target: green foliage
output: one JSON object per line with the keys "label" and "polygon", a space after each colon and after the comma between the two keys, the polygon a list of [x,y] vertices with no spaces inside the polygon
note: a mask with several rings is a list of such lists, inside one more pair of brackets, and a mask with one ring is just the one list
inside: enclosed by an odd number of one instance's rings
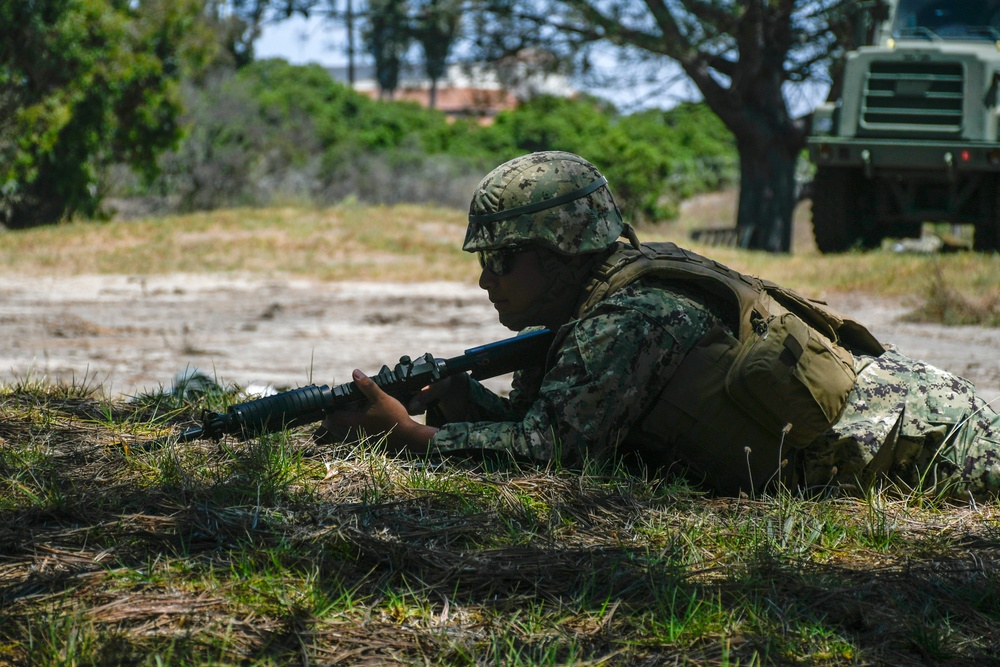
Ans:
{"label": "green foliage", "polygon": [[409,24],[407,0],[368,0],[369,9],[362,32],[362,37],[366,48],[374,60],[376,75],[381,91],[391,95],[398,85],[400,71],[406,53],[409,49],[412,38],[411,28]]}
{"label": "green foliage", "polygon": [[462,3],[458,0],[419,0],[415,3],[416,13],[414,23],[411,29],[414,39],[419,42],[424,54],[424,69],[429,78],[437,82],[445,73],[449,54],[453,43],[458,33],[463,10]]}
{"label": "green foliage", "polygon": [[[184,89],[188,110],[183,120],[189,132],[179,149],[164,156],[163,175],[153,192],[175,196],[182,211],[241,205],[261,205],[284,199],[325,203],[353,196],[380,204],[404,201],[442,201],[443,188],[427,175],[440,174],[439,181],[479,171],[480,164],[471,169],[466,158],[448,155],[457,138],[468,135],[467,123],[449,124],[443,114],[410,104],[377,102],[334,81],[319,65],[294,66],[278,59],[258,61],[234,73],[220,73],[201,86]],[[413,180],[424,178],[422,187],[406,185]],[[472,186],[462,187],[464,201]],[[461,200],[443,198],[450,205]]]}
{"label": "green foliage", "polygon": [[561,97],[543,96],[527,102],[513,111],[502,114],[498,117],[495,129],[506,134],[513,145],[521,152],[528,152],[558,149],[586,155],[599,144],[611,127],[611,118],[598,104],[589,100],[577,101]]}
{"label": "green foliage", "polygon": [[731,138],[716,117],[698,105],[625,116],[601,100],[540,97],[502,114],[487,128],[471,120],[455,120],[411,103],[378,102],[334,81],[321,66],[293,66],[281,60],[256,61],[234,71],[219,60],[220,28],[200,13],[200,0],[124,2],[109,0],[43,0],[31,4],[0,0],[0,23],[19,27],[0,35],[0,220],[12,227],[26,227],[74,216],[101,217],[103,198],[142,195],[180,211],[280,203],[329,203],[351,197],[373,203],[422,202],[464,207],[479,178],[497,164],[527,151],[566,150],[582,154],[604,170],[626,215],[636,221],[672,218],[680,198],[736,180],[735,151]]}
{"label": "green foliage", "polygon": [[[162,174],[154,191],[173,197],[179,210],[185,211],[258,204],[269,201],[269,193],[278,188],[288,191],[304,190],[306,198],[315,187],[312,183],[314,168],[310,161],[322,150],[317,130],[307,112],[289,105],[285,108],[266,105],[268,99],[239,76],[223,71],[207,79],[201,87],[185,86],[183,92],[187,110],[182,118],[187,133],[179,148],[166,154],[161,161]],[[280,180],[282,174],[299,174],[298,183],[285,183]],[[313,103],[311,99],[303,99],[304,106]]]}
{"label": "green foliage", "polygon": [[376,101],[336,82],[319,65],[295,66],[276,59],[259,61],[201,87],[189,89],[187,123],[191,130],[181,149],[163,161],[167,177],[159,184],[162,191],[179,195],[181,207],[190,210],[217,206],[270,204],[281,197],[325,203],[352,197],[371,203],[427,202],[463,207],[480,177],[499,163],[526,152],[563,149],[586,156],[605,172],[625,214],[635,221],[673,218],[681,198],[736,182],[738,167],[732,137],[717,118],[702,105],[683,105],[672,110],[621,115],[607,103],[593,98],[538,97],[499,115],[489,127],[470,120],[450,120],[442,113],[412,104]]}
{"label": "green foliage", "polygon": [[[0,34],[0,221],[11,227],[26,227],[80,215],[99,219],[105,197],[144,197],[176,211],[292,203],[329,203],[349,198],[380,204],[419,202],[464,207],[479,178],[497,164],[528,151],[567,150],[586,156],[607,174],[624,213],[636,222],[674,217],[680,199],[736,181],[737,163],[733,140],[719,119],[699,104],[622,116],[608,103],[592,98],[539,97],[498,115],[493,124],[485,127],[470,119],[458,121],[411,103],[378,102],[336,82],[319,66],[294,66],[278,59],[252,62],[234,71],[221,56],[225,22],[203,12],[203,1],[40,0],[32,3],[0,0],[0,24],[15,27]],[[426,2],[427,21],[435,23],[436,12],[458,11],[451,2]]]}
{"label": "green foliage", "polygon": [[190,35],[201,4],[196,0],[124,3],[107,0],[43,0],[27,3],[16,0],[1,0],[0,13],[0,89],[0,219],[15,228],[47,223],[77,214],[97,215],[101,199],[97,178],[103,166],[122,161],[148,179],[156,173],[156,156],[181,136],[176,120],[181,109],[175,83],[183,73],[184,37]]}
{"label": "green foliage", "polygon": [[540,97],[500,116],[490,131],[497,133],[514,154],[543,150],[567,150],[587,157],[605,173],[625,214],[634,220],[654,220],[676,217],[678,201],[700,192],[720,188],[738,180],[738,163],[732,136],[717,117],[701,104],[684,104],[668,111],[650,110],[630,115],[621,115],[601,101],[588,98],[573,99]]}

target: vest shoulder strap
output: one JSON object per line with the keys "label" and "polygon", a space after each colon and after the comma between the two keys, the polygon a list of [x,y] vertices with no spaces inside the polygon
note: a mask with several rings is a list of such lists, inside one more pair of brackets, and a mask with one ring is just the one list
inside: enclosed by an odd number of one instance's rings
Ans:
{"label": "vest shoulder strap", "polygon": [[825,305],[772,282],[738,272],[720,263],[669,242],[643,244],[638,248],[623,244],[597,269],[576,315],[583,316],[605,298],[625,286],[646,277],[689,285],[715,297],[726,309],[723,318],[741,341],[751,333],[756,322],[767,319],[781,309],[793,312],[832,341],[867,354],[878,355],[885,349],[863,325],[834,311]]}
{"label": "vest shoulder strap", "polygon": [[749,326],[751,309],[756,305],[760,309],[766,309],[766,304],[759,303],[764,283],[759,279],[739,273],[719,263],[668,242],[642,244],[639,249],[622,244],[608,260],[596,271],[578,315],[584,315],[605,298],[629,284],[647,278],[686,284],[714,296],[727,310],[723,318],[731,328],[742,335],[744,326]]}

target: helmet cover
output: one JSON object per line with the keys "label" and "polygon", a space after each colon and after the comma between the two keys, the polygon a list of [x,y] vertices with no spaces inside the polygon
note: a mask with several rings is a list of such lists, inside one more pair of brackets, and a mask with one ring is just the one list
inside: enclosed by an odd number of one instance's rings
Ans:
{"label": "helmet cover", "polygon": [[510,160],[491,171],[479,184],[470,204],[469,223],[463,249],[472,252],[535,244],[543,246],[565,255],[586,254],[606,249],[622,234],[624,223],[605,179],[594,165],[577,155],[568,152],[550,151],[534,153]]}

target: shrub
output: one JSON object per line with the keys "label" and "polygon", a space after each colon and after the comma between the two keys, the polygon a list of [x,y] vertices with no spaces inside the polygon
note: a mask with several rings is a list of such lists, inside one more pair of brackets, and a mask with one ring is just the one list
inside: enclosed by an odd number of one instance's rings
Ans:
{"label": "shrub", "polygon": [[171,198],[177,207],[189,210],[238,205],[263,205],[283,200],[328,204],[351,196],[360,201],[383,204],[413,202],[464,207],[479,178],[497,164],[529,151],[564,150],[577,153],[594,162],[609,178],[624,215],[637,222],[674,217],[681,198],[726,185],[738,177],[733,139],[714,115],[701,105],[683,105],[667,112],[655,110],[623,116],[607,103],[589,96],[575,99],[541,96],[497,116],[494,124],[484,127],[470,120],[449,121],[443,113],[410,103],[375,101],[337,82],[319,65],[297,66],[272,58],[185,89],[187,134],[181,146],[162,160],[164,174],[154,193]]}
{"label": "shrub", "polygon": [[11,227],[25,227],[56,222],[75,215],[100,216],[103,195],[98,176],[114,162],[124,163],[148,181],[156,175],[156,160],[161,152],[174,145],[180,134],[177,121],[181,108],[176,89],[184,65],[197,60],[184,37],[187,26],[202,6],[192,0],[169,3],[128,3],[103,0],[68,0],[60,2],[0,2],[0,87],[0,221]]}

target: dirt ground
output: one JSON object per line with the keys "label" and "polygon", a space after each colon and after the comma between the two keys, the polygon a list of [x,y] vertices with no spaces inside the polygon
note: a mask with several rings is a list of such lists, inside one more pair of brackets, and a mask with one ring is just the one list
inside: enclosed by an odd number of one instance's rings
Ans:
{"label": "dirt ground", "polygon": [[[500,325],[489,302],[475,285],[448,283],[321,283],[298,279],[238,277],[214,275],[179,275],[142,278],[95,276],[35,279],[4,277],[0,289],[0,383],[43,377],[56,381],[99,384],[111,395],[128,395],[172,387],[176,375],[194,367],[226,384],[295,387],[310,383],[335,384],[348,381],[353,367],[374,373],[383,363],[394,364],[402,354],[414,356],[429,352],[444,358],[512,334]],[[876,300],[858,294],[831,298],[831,305],[869,325],[882,341],[893,343],[903,352],[971,379],[988,400],[1000,399],[1000,329],[909,324],[898,321],[907,309],[904,303]],[[505,378],[492,382],[498,390],[505,386]]]}

